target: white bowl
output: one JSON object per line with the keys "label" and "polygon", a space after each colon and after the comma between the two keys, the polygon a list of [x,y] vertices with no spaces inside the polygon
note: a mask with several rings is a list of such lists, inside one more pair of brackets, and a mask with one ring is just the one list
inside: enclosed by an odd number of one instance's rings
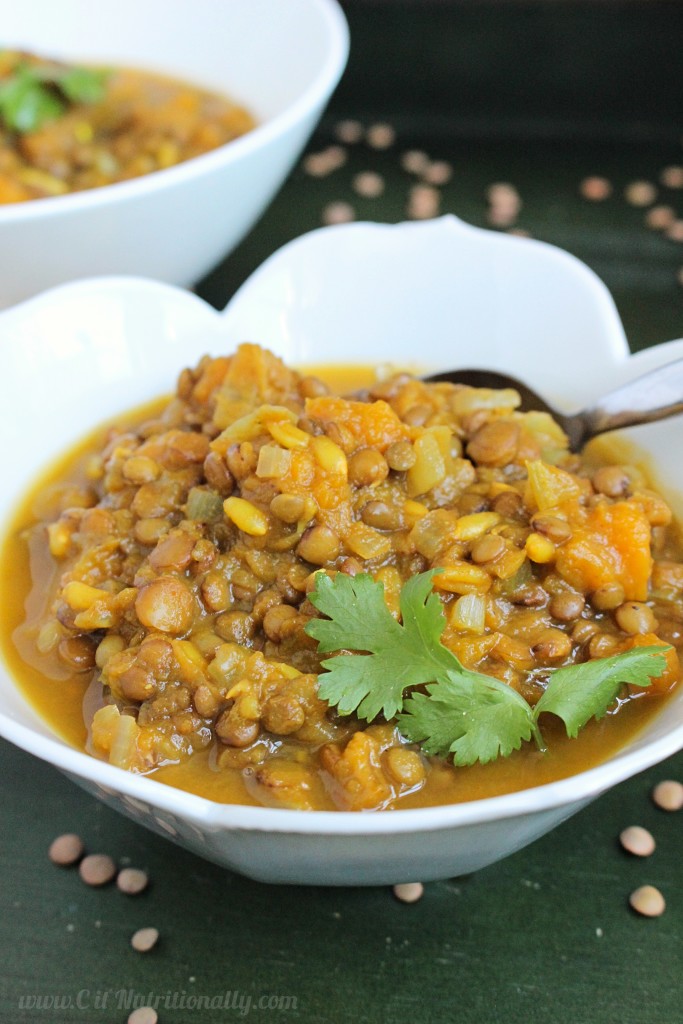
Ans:
{"label": "white bowl", "polygon": [[285,178],[310,135],[346,64],[349,32],[337,0],[125,0],[94,5],[88,0],[33,0],[28,4],[7,4],[2,17],[2,44],[68,60],[134,67],[156,71],[193,82],[229,96],[246,105],[259,123],[252,132],[203,156],[142,178],[69,195],[0,206],[0,249],[4,254],[0,286],[0,306],[6,306],[57,284],[92,274],[134,273],[181,285],[192,285],[236,245],[257,220]]}
{"label": "white bowl", "polygon": [[[427,223],[392,226],[360,224],[318,230],[286,246],[262,266],[220,315],[192,295],[163,285],[131,279],[92,280],[63,287],[0,315],[0,342],[5,366],[0,382],[2,475],[11,484],[0,500],[3,520],[41,467],[100,420],[170,388],[180,368],[193,363],[205,352],[226,352],[242,339],[259,340],[292,362],[349,360],[414,362],[433,368],[474,365],[508,368],[547,394],[562,393],[566,406],[595,396],[606,386],[683,354],[683,340],[630,358],[617,312],[604,286],[583,264],[550,246],[470,228],[451,217]],[[470,872],[503,857],[540,836],[608,788],[683,747],[683,689],[625,750],[601,766],[561,781],[509,795],[458,805],[380,813],[307,812],[221,805],[110,766],[67,746],[31,709],[6,670],[0,673],[0,734],[52,764],[116,809],[204,856],[259,880],[316,884],[373,884],[445,877]],[[638,445],[651,453],[670,494],[683,493],[683,466],[676,457],[680,419],[638,430]]]}

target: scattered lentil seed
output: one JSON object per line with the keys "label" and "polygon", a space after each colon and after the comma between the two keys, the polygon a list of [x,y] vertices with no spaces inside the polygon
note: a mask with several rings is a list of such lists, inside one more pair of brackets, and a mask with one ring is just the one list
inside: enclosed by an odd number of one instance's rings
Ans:
{"label": "scattered lentil seed", "polygon": [[304,159],[303,164],[303,168],[305,172],[314,177],[325,177],[345,164],[347,159],[347,151],[341,146],[337,145],[333,145],[320,152],[308,154]]}
{"label": "scattered lentil seed", "polygon": [[675,242],[683,242],[683,219],[677,219],[672,222],[666,232],[666,237]]}
{"label": "scattered lentil seed", "polygon": [[405,903],[413,903],[418,901],[423,896],[424,890],[423,884],[419,882],[398,884],[393,887],[393,893],[398,900]]}
{"label": "scattered lentil seed", "polygon": [[146,889],[149,881],[148,875],[144,871],[134,868],[124,868],[118,875],[116,881],[117,886],[120,891],[128,895],[137,895]]}
{"label": "scattered lentil seed", "polygon": [[84,852],[84,845],[81,839],[78,835],[71,833],[66,833],[54,839],[49,848],[48,855],[50,860],[55,864],[61,866],[70,866],[80,860]]}
{"label": "scattered lentil seed", "polygon": [[683,188],[683,166],[676,165],[664,167],[660,174],[660,182],[666,187],[672,189],[678,189]]}
{"label": "scattered lentil seed", "polygon": [[654,852],[656,844],[652,834],[647,830],[640,826],[630,826],[622,831],[619,838],[622,847],[628,852],[639,857],[645,857],[649,856]]}
{"label": "scattered lentil seed", "polygon": [[144,953],[149,951],[157,944],[159,937],[159,933],[157,929],[152,927],[145,927],[135,932],[131,939],[131,947],[138,952]]}
{"label": "scattered lentil seed", "polygon": [[518,209],[505,207],[491,206],[487,212],[487,220],[490,225],[494,227],[504,228],[508,228],[512,226],[518,215]]}
{"label": "scattered lentil seed", "polygon": [[487,188],[486,195],[489,202],[494,205],[509,203],[519,203],[520,199],[519,194],[514,185],[506,182],[498,182],[492,184]]}
{"label": "scattered lentil seed", "polygon": [[396,133],[394,129],[390,124],[384,123],[377,123],[369,127],[366,134],[366,142],[372,148],[378,150],[384,150],[389,148],[394,144],[396,137]]}
{"label": "scattered lentil seed", "polygon": [[429,163],[422,173],[422,177],[425,182],[432,185],[443,185],[450,181],[453,171],[452,166],[446,161],[439,160]]}
{"label": "scattered lentil seed", "polygon": [[521,227],[511,227],[507,233],[514,236],[522,238],[531,238],[532,234],[529,230]]}
{"label": "scattered lentil seed", "polygon": [[158,1020],[158,1015],[156,1011],[153,1007],[148,1006],[146,1007],[138,1007],[128,1016],[127,1024],[157,1024]]}
{"label": "scattered lentil seed", "polygon": [[354,208],[349,203],[342,201],[336,201],[328,204],[324,207],[321,218],[323,223],[327,225],[341,224],[354,221],[356,216]]}
{"label": "scattered lentil seed", "polygon": [[580,193],[583,198],[593,202],[600,202],[606,200],[611,196],[613,189],[611,182],[606,178],[599,176],[589,176],[581,181],[579,188]]}
{"label": "scattered lentil seed", "polygon": [[428,156],[425,152],[418,150],[409,150],[403,154],[400,161],[402,169],[411,174],[420,175],[430,166],[430,161]]}
{"label": "scattered lentil seed", "polygon": [[79,874],[83,882],[88,885],[96,887],[104,885],[110,882],[116,874],[116,866],[112,858],[105,854],[91,854],[83,859],[79,866]]}
{"label": "scattered lentil seed", "polygon": [[355,175],[352,181],[352,187],[357,194],[365,198],[377,198],[384,192],[385,184],[383,177],[374,171],[364,171]]}
{"label": "scattered lentil seed", "polygon": [[671,206],[663,205],[652,206],[645,216],[645,222],[646,226],[654,230],[665,230],[671,226],[676,219],[675,212]]}
{"label": "scattered lentil seed", "polygon": [[645,181],[633,181],[627,185],[624,191],[624,197],[629,204],[636,207],[643,207],[651,205],[655,200],[657,196],[657,190],[651,182]]}
{"label": "scattered lentil seed", "polygon": [[652,798],[655,804],[661,809],[668,811],[677,811],[683,809],[683,784],[675,780],[664,780],[655,786],[652,792]]}
{"label": "scattered lentil seed", "polygon": [[430,185],[416,185],[410,189],[407,210],[407,214],[409,218],[418,220],[425,219],[429,219],[434,217],[439,213],[440,196],[438,190]]}
{"label": "scattered lentil seed", "polygon": [[358,120],[347,119],[337,123],[334,129],[334,134],[339,141],[348,144],[354,144],[360,142],[363,136],[363,126]]}
{"label": "scattered lentil seed", "polygon": [[659,890],[653,886],[649,885],[644,885],[635,890],[629,898],[629,902],[632,909],[643,916],[652,917],[660,916],[666,908],[666,904],[663,896]]}

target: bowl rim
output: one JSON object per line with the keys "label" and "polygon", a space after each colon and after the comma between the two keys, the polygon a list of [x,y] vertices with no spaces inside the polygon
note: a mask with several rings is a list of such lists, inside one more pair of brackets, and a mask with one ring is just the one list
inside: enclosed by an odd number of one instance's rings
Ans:
{"label": "bowl rim", "polygon": [[231,164],[276,140],[306,118],[318,104],[327,100],[340,79],[348,58],[350,43],[348,23],[338,0],[307,0],[312,9],[317,9],[326,27],[328,48],[322,67],[297,99],[284,110],[262,122],[243,135],[208,152],[191,158],[169,168],[156,170],[132,179],[58,196],[51,196],[0,205],[0,224],[61,217],[94,207],[137,199],[167,187],[180,186]]}

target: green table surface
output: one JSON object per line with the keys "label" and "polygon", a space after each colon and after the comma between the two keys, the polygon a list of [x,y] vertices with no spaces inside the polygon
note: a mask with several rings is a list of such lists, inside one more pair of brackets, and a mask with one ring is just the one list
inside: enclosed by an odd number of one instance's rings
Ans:
{"label": "green table surface", "polygon": [[[401,905],[388,889],[277,888],[254,883],[203,861],[112,812],[48,766],[0,742],[0,901],[0,1024],[124,1022],[136,1001],[157,1001],[160,1022],[251,1019],[325,1023],[457,1024],[677,1024],[683,1020],[683,816],[657,810],[649,796],[660,778],[683,778],[683,753],[614,789],[534,845],[473,876],[428,884],[420,903]],[[631,123],[620,109],[620,130],[580,130],[570,116],[540,131],[538,119],[523,131],[513,109],[501,109],[497,91],[477,93],[497,109],[488,131],[485,102],[475,121],[449,117],[443,81],[431,106],[421,77],[419,90],[407,70],[393,92],[372,62],[384,37],[405,40],[406,18],[436,43],[447,27],[466,53],[482,47],[487,25],[473,19],[473,4],[456,5],[446,25],[443,4],[373,4],[346,4],[356,45],[348,73],[308,151],[317,151],[332,142],[334,125],[342,116],[394,123],[398,142],[384,153],[361,144],[349,149],[348,164],[324,179],[312,179],[298,166],[262,220],[239,248],[196,288],[199,294],[220,308],[252,270],[279,245],[319,225],[324,205],[339,198],[354,204],[358,218],[392,222],[403,219],[411,178],[399,167],[399,154],[416,146],[454,165],[453,179],[441,189],[443,211],[486,225],[485,186],[499,180],[514,182],[525,202],[518,223],[537,237],[561,245],[586,261],[608,283],[634,349],[683,335],[683,289],[677,280],[683,247],[643,227],[644,212],[625,203],[622,188],[634,178],[656,181],[662,166],[682,162],[679,110],[636,111]],[[74,870],[55,868],[46,857],[53,836],[72,829],[84,836],[88,849],[149,870],[150,889],[136,898],[83,886]],[[546,34],[571,26],[573,46],[579,49],[587,5],[484,5],[492,38],[521,42],[555,9]],[[676,5],[652,4],[662,17],[647,23],[643,5],[596,5],[597,28],[620,7],[623,29],[633,45],[649,25],[663,47],[679,23]],[[660,887],[668,903],[663,917],[645,920],[628,909],[628,894],[644,882]],[[619,848],[618,834],[631,823],[650,828],[658,847],[650,859],[636,859]],[[609,177],[615,193],[605,204],[590,204],[578,196],[578,181],[591,172]],[[361,169],[378,171],[387,185],[380,199],[359,199],[352,190],[352,176]],[[128,941],[135,929],[151,924],[162,933],[158,946],[148,955],[134,954]],[[683,192],[661,191],[661,199],[683,213]]]}

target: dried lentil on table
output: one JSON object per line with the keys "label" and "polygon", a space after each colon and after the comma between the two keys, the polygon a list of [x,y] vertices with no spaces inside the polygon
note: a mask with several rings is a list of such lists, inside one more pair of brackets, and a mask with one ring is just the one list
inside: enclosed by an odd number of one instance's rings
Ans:
{"label": "dried lentil on table", "polygon": [[665,900],[661,892],[655,887],[651,885],[643,885],[634,891],[629,898],[629,902],[632,909],[642,916],[651,917],[661,916],[664,912],[666,908]]}
{"label": "dried lentil on table", "polygon": [[129,1016],[127,1020],[127,1024],[157,1024],[159,1018],[156,1009],[150,1006],[136,1008]]}
{"label": "dried lentil on table", "polygon": [[131,868],[124,868],[118,874],[116,881],[117,886],[120,891],[128,895],[136,895],[144,891],[147,887],[149,883],[149,879],[147,873],[139,869]]}
{"label": "dried lentil on table", "polygon": [[77,834],[71,833],[66,833],[54,839],[49,848],[48,855],[50,860],[55,864],[62,866],[71,866],[80,860],[84,852],[84,844],[81,838]]}
{"label": "dried lentil on table", "polygon": [[393,892],[395,896],[400,902],[409,903],[414,903],[421,899],[424,893],[424,885],[419,882],[397,884],[393,886]]}
{"label": "dried lentil on table", "polygon": [[652,798],[655,804],[661,809],[671,812],[683,809],[683,784],[676,780],[663,780],[655,786],[652,792]]}
{"label": "dried lentil on table", "polygon": [[141,953],[149,952],[157,943],[159,939],[159,931],[153,927],[146,927],[136,931],[131,938],[131,945],[134,950]]}
{"label": "dried lentil on table", "polygon": [[630,826],[622,831],[619,838],[622,848],[635,856],[644,857],[650,856],[655,850],[656,845],[652,834],[647,830],[640,826]]}
{"label": "dried lentil on table", "polygon": [[115,876],[117,871],[116,866],[112,858],[105,854],[92,854],[87,856],[80,862],[79,869],[79,874],[83,882],[90,886],[98,887],[109,883]]}

